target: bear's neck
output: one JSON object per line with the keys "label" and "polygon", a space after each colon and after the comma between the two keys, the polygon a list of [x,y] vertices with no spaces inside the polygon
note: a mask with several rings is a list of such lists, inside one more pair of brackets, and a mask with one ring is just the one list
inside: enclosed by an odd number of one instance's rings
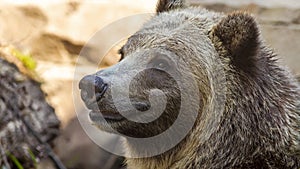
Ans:
{"label": "bear's neck", "polygon": [[[198,158],[199,158],[199,153],[197,157],[197,152],[194,148],[199,146],[199,143],[197,139],[192,139],[192,135],[189,135],[180,143],[176,146],[170,150],[160,155],[154,156],[155,157],[139,158],[128,158],[127,157],[126,162],[128,169],[158,169],[156,168],[163,169],[171,169],[169,168],[176,169],[189,168],[192,164],[196,162],[196,158]],[[134,151],[134,146],[136,145],[127,142],[127,145],[128,151]]]}

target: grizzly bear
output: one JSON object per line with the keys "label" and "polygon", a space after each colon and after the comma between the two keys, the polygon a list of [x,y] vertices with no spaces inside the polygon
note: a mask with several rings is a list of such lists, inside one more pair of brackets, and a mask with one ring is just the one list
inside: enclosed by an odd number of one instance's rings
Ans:
{"label": "grizzly bear", "polygon": [[[247,13],[241,12],[235,12],[228,15],[209,11],[198,7],[190,7],[182,0],[159,0],[156,15],[150,20],[138,31],[128,39],[127,43],[120,49],[121,59],[119,63],[90,75],[84,77],[79,84],[82,99],[90,110],[89,116],[91,121],[101,130],[125,136],[125,144],[128,155],[126,162],[129,169],[219,169],[223,168],[234,169],[300,169],[300,96],[299,83],[286,69],[278,65],[277,56],[263,41],[260,32],[259,27],[254,17]],[[158,137],[167,132],[162,139],[146,140]]]}

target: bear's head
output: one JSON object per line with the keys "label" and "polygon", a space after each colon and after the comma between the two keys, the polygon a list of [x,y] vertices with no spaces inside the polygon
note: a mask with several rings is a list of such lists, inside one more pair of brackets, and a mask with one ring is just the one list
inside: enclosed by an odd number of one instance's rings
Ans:
{"label": "bear's head", "polygon": [[183,1],[177,0],[159,0],[157,8],[157,14],[138,31],[128,39],[126,44],[120,49],[121,59],[117,64],[91,75],[86,76],[80,81],[81,96],[86,105],[91,111],[89,115],[92,122],[102,130],[137,138],[143,138],[155,136],[169,129],[182,112],[180,125],[183,129],[187,125],[202,126],[203,138],[208,138],[215,128],[212,123],[219,123],[218,118],[226,104],[227,84],[227,78],[232,78],[230,74],[236,71],[240,74],[252,74],[256,72],[257,58],[260,48],[259,31],[254,18],[248,14],[239,12],[227,15],[212,12],[198,8],[187,8]]}

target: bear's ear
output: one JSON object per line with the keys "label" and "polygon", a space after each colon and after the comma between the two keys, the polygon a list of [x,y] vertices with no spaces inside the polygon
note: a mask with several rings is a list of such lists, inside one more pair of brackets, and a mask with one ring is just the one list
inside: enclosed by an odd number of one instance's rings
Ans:
{"label": "bear's ear", "polygon": [[220,54],[221,55],[226,55],[230,57],[231,62],[237,67],[244,69],[250,69],[255,67],[255,63],[257,59],[257,55],[260,49],[260,32],[258,28],[257,24],[254,18],[249,14],[242,12],[236,12],[231,14],[230,14],[221,20],[210,32],[210,37],[213,43]]}
{"label": "bear's ear", "polygon": [[159,13],[169,11],[174,9],[181,8],[185,6],[185,0],[158,0],[157,6],[156,8],[156,12]]}

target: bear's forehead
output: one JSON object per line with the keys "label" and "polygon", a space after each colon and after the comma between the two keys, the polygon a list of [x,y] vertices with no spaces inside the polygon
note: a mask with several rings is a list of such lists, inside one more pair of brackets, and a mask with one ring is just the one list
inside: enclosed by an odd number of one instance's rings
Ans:
{"label": "bear's forehead", "polygon": [[218,23],[224,15],[221,13],[212,12],[202,8],[188,8],[186,9],[181,9],[163,13],[161,13],[153,17],[151,20],[144,24],[143,28],[139,31],[141,32],[148,33],[154,33],[167,34],[173,31],[179,31],[177,30],[183,31],[191,25],[195,26],[199,29],[194,31],[202,31],[202,33],[204,33],[212,29],[212,27]]}
{"label": "bear's forehead", "polygon": [[200,35],[207,35],[210,30],[219,22],[224,15],[223,14],[207,11],[206,9],[192,8],[177,10],[159,14],[155,16],[149,21],[136,33],[128,39],[127,43],[123,46],[122,51],[125,55],[130,53],[134,51],[139,48],[149,48],[157,46],[166,45],[166,41],[175,43],[177,37],[179,42],[179,40],[198,38],[199,41]]}

